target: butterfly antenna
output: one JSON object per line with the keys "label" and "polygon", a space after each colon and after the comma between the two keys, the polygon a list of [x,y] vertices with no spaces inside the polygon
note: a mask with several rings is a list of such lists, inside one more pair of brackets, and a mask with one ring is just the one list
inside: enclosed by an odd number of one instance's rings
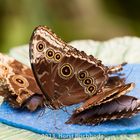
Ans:
{"label": "butterfly antenna", "polygon": [[130,71],[126,77],[125,79],[128,80],[128,79],[130,75],[131,73],[132,75],[133,70],[133,66],[130,70]]}
{"label": "butterfly antenna", "polygon": [[[132,75],[133,69],[135,67],[132,67],[130,72],[129,73],[126,78],[126,81],[129,77],[131,73]],[[136,93],[137,91],[138,95],[140,93],[140,89],[136,86],[134,90],[135,90]],[[134,75],[133,74],[133,76],[134,76]],[[134,80],[134,82],[135,82],[135,81]]]}

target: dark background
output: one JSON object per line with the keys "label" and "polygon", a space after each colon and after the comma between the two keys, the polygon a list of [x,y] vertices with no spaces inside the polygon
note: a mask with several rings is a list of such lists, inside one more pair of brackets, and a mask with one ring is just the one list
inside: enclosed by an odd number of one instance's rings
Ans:
{"label": "dark background", "polygon": [[52,28],[54,32],[55,32],[66,41],[70,41],[76,39],[86,39],[105,40],[109,39],[113,37],[130,35],[133,36],[140,36],[140,0],[0,0],[0,52],[6,52],[12,47],[13,47],[28,43],[33,29],[39,25],[46,25]]}

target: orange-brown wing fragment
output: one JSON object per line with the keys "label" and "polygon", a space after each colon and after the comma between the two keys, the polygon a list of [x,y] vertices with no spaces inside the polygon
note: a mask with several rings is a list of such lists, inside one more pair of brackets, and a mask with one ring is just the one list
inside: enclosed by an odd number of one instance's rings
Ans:
{"label": "orange-brown wing fragment", "polygon": [[5,55],[1,54],[0,55],[0,95],[4,97],[4,100],[8,101],[12,106],[13,107],[22,107],[26,106],[29,110],[34,111],[38,106],[42,106],[43,104],[43,97],[41,92],[37,85],[32,73],[31,69],[14,59]]}

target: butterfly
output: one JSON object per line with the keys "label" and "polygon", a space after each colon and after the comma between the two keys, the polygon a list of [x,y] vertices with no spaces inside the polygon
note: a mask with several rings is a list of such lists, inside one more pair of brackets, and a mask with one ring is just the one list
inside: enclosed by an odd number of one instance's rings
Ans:
{"label": "butterfly", "polygon": [[[39,26],[35,28],[32,34],[29,46],[30,61],[35,78],[45,98],[45,104],[49,107],[53,109],[57,109],[79,103],[83,102],[83,104],[75,110],[73,115],[67,123],[74,123],[81,122],[80,119],[83,118],[83,114],[89,115],[91,111],[95,113],[94,110],[100,111],[100,105],[102,109],[110,107],[113,110],[104,112],[110,117],[105,117],[101,115],[100,116],[102,119],[94,122],[100,122],[104,120],[108,120],[112,117],[109,113],[117,113],[116,118],[121,118],[127,116],[131,116],[134,114],[132,105],[129,106],[129,109],[131,109],[130,115],[123,115],[119,114],[119,111],[123,113],[127,106],[126,102],[133,99],[137,100],[136,98],[130,97],[123,94],[125,94],[133,89],[135,85],[134,83],[130,83],[126,84],[125,82],[125,78],[122,78],[118,75],[113,77],[113,74],[116,74],[121,71],[126,63],[121,64],[116,66],[106,66],[102,64],[102,62],[91,55],[87,55],[84,51],[80,51],[64,42],[54,33],[46,26]],[[124,105],[125,107],[120,110],[116,110],[110,106],[114,103],[119,107]],[[85,120],[88,120],[88,124],[93,124],[92,118],[88,117],[84,117]],[[139,111],[137,109],[140,105],[138,99],[137,105],[133,109]],[[117,104],[119,100],[123,104]],[[75,117],[75,116],[79,118],[74,121]],[[82,122],[84,125],[84,121],[82,121]],[[94,115],[91,117],[95,117]]]}
{"label": "butterfly", "polygon": [[39,106],[43,106],[43,98],[42,93],[39,88],[34,77],[31,69],[25,65],[21,63],[13,58],[6,55],[0,53],[0,95],[3,96],[5,101],[9,102],[10,105],[15,108],[21,108],[25,107],[32,111],[36,110]]}
{"label": "butterfly", "polygon": [[59,38],[47,28],[42,26],[35,29],[31,38],[30,45],[30,58],[33,71],[38,84],[40,88],[44,94],[46,98],[46,104],[50,107],[55,109],[60,107],[67,106],[82,102],[88,99],[99,91],[103,88],[108,78],[108,73],[107,75],[108,68],[101,64],[101,62],[96,59],[92,56],[87,56],[84,52],[80,52],[71,46],[68,45],[63,41]]}

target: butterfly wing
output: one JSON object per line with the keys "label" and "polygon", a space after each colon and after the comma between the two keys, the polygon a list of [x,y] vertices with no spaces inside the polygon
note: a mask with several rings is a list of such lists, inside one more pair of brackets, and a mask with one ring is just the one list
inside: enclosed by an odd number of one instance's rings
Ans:
{"label": "butterfly wing", "polygon": [[[43,103],[43,97],[42,93],[38,87],[33,75],[31,69],[14,59],[5,55],[1,54],[0,55],[0,95],[3,96],[4,96],[5,100],[9,102],[13,107],[23,107],[24,105],[30,109],[28,110],[34,110]],[[34,97],[35,98],[37,99],[35,101]],[[33,101],[34,99],[34,102]],[[34,107],[33,105],[34,104]]]}
{"label": "butterfly wing", "polygon": [[[64,55],[67,50],[68,49],[65,43],[59,39],[59,41],[56,35],[51,32],[49,28],[42,26],[38,26],[34,31],[31,38],[29,51],[30,53],[31,67],[32,65],[33,72],[37,82],[40,88],[44,94],[46,98],[46,104],[50,106],[51,103],[53,99],[52,100],[52,96],[55,94],[51,91],[53,87],[52,75],[52,72],[56,69],[57,69],[58,62],[60,61],[62,56],[61,56],[63,53]],[[47,86],[49,88],[46,88],[46,84]]]}
{"label": "butterfly wing", "polygon": [[124,118],[129,118],[133,116],[137,113],[140,112],[140,100],[136,98],[131,96],[124,95],[120,97],[104,104],[98,105],[77,114],[73,114],[69,120],[65,123],[69,124],[92,125],[98,124],[104,121],[111,120],[119,119]]}
{"label": "butterfly wing", "polygon": [[98,95],[94,96],[87,100],[79,107],[75,110],[75,113],[78,113],[83,111],[94,106],[100,105],[100,104],[108,102],[125,94],[132,90],[135,86],[135,84],[133,83],[125,84],[125,78],[121,78],[120,76],[110,76],[106,84],[105,83],[105,87],[102,90]]}
{"label": "butterfly wing", "polygon": [[40,88],[46,97],[46,104],[52,107],[53,108],[59,108],[62,106],[66,106],[81,102],[89,98],[95,94],[103,87],[106,82],[108,78],[107,71],[109,69],[100,63],[102,62],[96,59],[92,56],[88,56],[83,52],[81,52],[72,47],[68,45],[60,39],[53,33],[47,28],[42,26],[40,26],[35,29],[31,38],[30,47],[30,58],[33,71],[36,79]]}
{"label": "butterfly wing", "polygon": [[128,84],[124,84],[120,86],[117,86],[113,88],[108,89],[108,87],[106,90],[106,88],[102,91],[103,92],[99,94],[94,97],[94,96],[84,102],[80,107],[75,110],[76,113],[79,113],[87,109],[93,107],[91,106],[95,106],[109,102],[117,98],[118,98],[123,95],[127,93],[133,89],[135,85],[134,83],[130,83]]}
{"label": "butterfly wing", "polygon": [[62,59],[54,73],[55,73],[54,79],[55,83],[54,86],[53,91],[56,91],[55,96],[57,95],[56,101],[55,99],[53,103],[56,106],[61,106],[59,105],[65,106],[74,104],[82,102],[86,100],[92,96],[96,95],[101,88],[106,77],[104,75],[104,71],[95,65],[91,63],[90,64],[87,60],[83,60],[79,58],[75,58],[74,56],[70,55],[65,55]]}

